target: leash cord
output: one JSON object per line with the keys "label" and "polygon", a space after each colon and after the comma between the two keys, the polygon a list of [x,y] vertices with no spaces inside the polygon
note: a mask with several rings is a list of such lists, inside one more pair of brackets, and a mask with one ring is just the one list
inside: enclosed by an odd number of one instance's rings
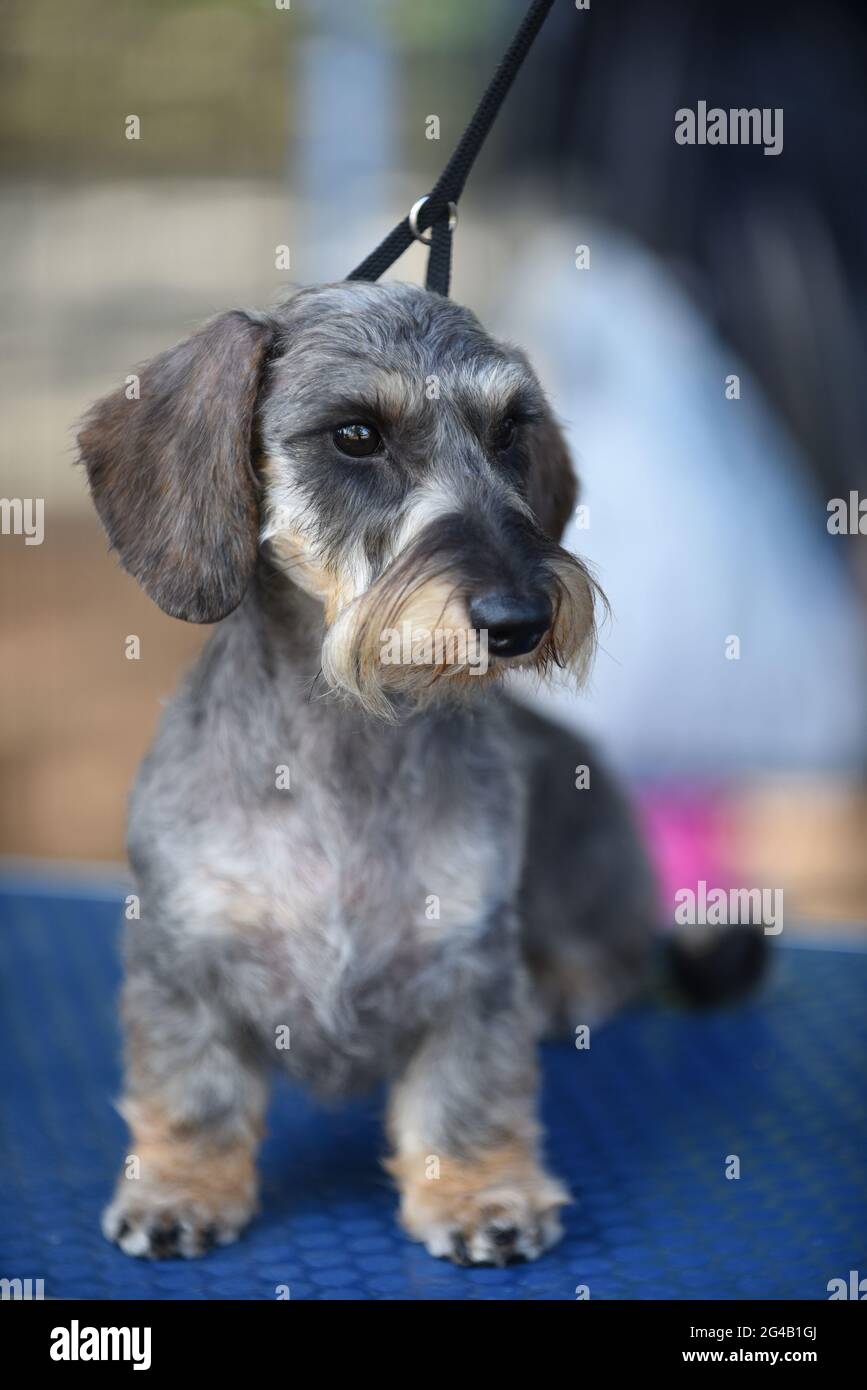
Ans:
{"label": "leash cord", "polygon": [[454,212],[470,171],[520,68],[553,4],[553,0],[532,0],[529,9],[484,94],[471,120],[441,175],[428,197],[416,207],[415,232],[410,224],[410,216],[405,217],[379,245],[348,275],[347,280],[376,281],[409,246],[418,234],[432,227],[426,281],[426,288],[445,296],[449,293]]}

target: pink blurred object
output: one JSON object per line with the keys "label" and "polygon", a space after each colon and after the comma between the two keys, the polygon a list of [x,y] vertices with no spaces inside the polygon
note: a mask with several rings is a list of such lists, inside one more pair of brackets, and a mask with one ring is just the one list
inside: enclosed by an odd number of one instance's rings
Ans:
{"label": "pink blurred object", "polygon": [[663,926],[673,926],[675,892],[685,888],[695,889],[701,879],[710,887],[728,888],[731,883],[733,867],[732,836],[732,804],[723,789],[690,785],[686,787],[648,786],[634,789],[633,798],[659,882]]}

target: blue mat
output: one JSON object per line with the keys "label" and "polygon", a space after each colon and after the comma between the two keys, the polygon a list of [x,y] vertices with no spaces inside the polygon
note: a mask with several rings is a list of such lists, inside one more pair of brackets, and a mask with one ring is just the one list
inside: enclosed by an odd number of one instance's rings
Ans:
{"label": "blue mat", "polygon": [[[46,1296],[86,1298],[274,1299],[283,1285],[294,1299],[467,1299],[572,1300],[581,1284],[597,1299],[826,1298],[828,1279],[867,1269],[867,1087],[867,953],[782,948],[762,997],[736,1010],[703,1017],[648,1006],[594,1032],[589,1052],[565,1044],[544,1049],[544,1110],[552,1169],[567,1180],[577,1201],[567,1212],[565,1241],[537,1263],[504,1269],[460,1270],[430,1257],[395,1226],[395,1197],[379,1166],[382,1097],[326,1112],[284,1084],[276,1086],[263,1153],[264,1211],[240,1242],[196,1262],[140,1262],[121,1255],[100,1236],[98,1218],[124,1151],[125,1129],[110,1105],[119,1081],[116,1019],[118,901],[11,889],[0,891],[2,1126],[0,1138],[0,1277],[44,1278]],[[740,1179],[724,1176],[729,1154],[740,1157]]]}

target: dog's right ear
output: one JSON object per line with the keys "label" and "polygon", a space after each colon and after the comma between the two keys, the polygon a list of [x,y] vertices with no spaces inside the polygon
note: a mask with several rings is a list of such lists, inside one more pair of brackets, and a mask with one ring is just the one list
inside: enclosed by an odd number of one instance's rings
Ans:
{"label": "dog's right ear", "polygon": [[78,440],[96,508],[124,568],[138,580],[152,599],[171,616],[194,622],[215,622],[240,603],[254,568],[258,545],[259,513],[252,453],[253,420],[260,379],[272,336],[271,327],[237,311],[216,318],[183,343],[157,356],[142,369],[134,400],[122,389],[93,406],[84,422]]}

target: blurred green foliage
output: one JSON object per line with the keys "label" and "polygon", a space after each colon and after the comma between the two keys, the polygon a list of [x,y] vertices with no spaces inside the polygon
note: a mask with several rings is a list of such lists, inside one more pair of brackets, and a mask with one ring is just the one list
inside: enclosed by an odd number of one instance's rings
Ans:
{"label": "blurred green foliage", "polygon": [[393,33],[399,41],[434,51],[438,49],[454,50],[468,43],[483,41],[491,32],[504,34],[503,48],[517,22],[520,6],[504,4],[502,0],[434,0],[384,0],[385,15],[393,26]]}
{"label": "blurred green foliage", "polygon": [[[279,31],[298,23],[266,0],[6,0],[0,90],[0,167],[17,172],[132,174],[190,171],[268,173],[280,168],[285,142],[289,41]],[[140,116],[143,136],[137,143],[124,138],[124,120],[130,113]]]}
{"label": "blurred green foliage", "polygon": [[[407,124],[410,143],[420,139],[419,120],[446,105],[444,92],[458,115],[468,114],[477,96],[478,74],[473,61],[477,46],[511,31],[515,12],[498,0],[293,0],[289,11],[276,9],[275,0],[0,0],[2,47],[0,54],[0,171],[10,174],[122,177],[163,174],[280,176],[286,169],[286,150],[298,117],[295,104],[305,39],[311,32],[370,26],[395,47],[407,110],[394,115]],[[131,113],[141,118],[141,140],[128,141],[123,122]]]}

